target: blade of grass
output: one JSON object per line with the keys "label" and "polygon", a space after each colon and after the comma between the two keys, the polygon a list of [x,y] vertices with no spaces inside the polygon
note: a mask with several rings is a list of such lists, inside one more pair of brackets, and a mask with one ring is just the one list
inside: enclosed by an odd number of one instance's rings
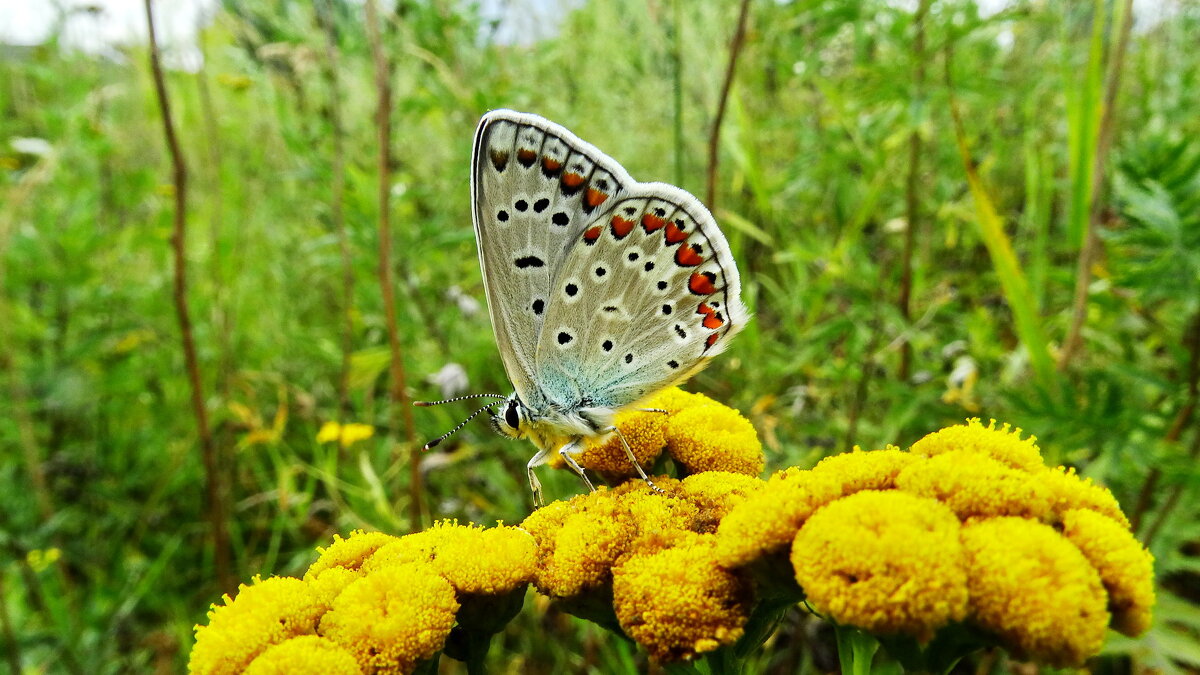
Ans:
{"label": "blade of grass", "polygon": [[1057,380],[1047,340],[1036,307],[1036,303],[996,208],[978,174],[967,143],[965,128],[955,95],[952,76],[952,50],[948,42],[945,52],[945,77],[956,143],[974,202],[978,218],[980,234],[988,251],[1005,297],[1014,317],[1016,333],[1028,352],[1031,366],[1038,382],[1045,391],[1053,391]]}

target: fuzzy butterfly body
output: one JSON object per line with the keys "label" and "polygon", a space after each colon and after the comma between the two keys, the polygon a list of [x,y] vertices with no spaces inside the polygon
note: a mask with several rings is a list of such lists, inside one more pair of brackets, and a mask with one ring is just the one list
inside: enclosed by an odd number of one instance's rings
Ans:
{"label": "fuzzy butterfly body", "polygon": [[530,438],[540,450],[528,465],[531,488],[541,497],[533,469],[555,450],[587,480],[571,456],[583,450],[587,440],[612,433],[615,413],[688,378],[724,349],[749,318],[740,298],[740,279],[727,243],[707,209],[688,192],[664,183],[637,183],[617,162],[562,127],[536,115],[498,109],[483,116],[475,136],[471,180],[474,224],[490,315],[505,369],[515,389],[492,424],[507,436]]}

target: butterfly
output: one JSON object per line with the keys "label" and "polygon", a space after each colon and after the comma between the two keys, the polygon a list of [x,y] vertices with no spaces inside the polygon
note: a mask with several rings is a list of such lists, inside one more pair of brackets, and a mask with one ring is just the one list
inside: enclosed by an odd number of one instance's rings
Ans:
{"label": "butterfly", "polygon": [[[744,326],[750,317],[740,298],[740,278],[727,241],[704,204],[683,189],[664,183],[639,183],[616,161],[561,126],[535,114],[496,109],[483,116],[475,133],[470,179],[474,227],[490,317],[503,365],[515,392],[509,395],[483,394],[505,400],[479,409],[453,431],[484,410],[489,410],[494,428],[504,436],[530,439],[538,450],[526,467],[536,504],[541,505],[541,487],[534,470],[556,452],[592,488],[592,484],[574,457],[591,443],[616,432],[614,415],[699,372]],[[627,454],[643,479],[650,482],[622,437]]]}

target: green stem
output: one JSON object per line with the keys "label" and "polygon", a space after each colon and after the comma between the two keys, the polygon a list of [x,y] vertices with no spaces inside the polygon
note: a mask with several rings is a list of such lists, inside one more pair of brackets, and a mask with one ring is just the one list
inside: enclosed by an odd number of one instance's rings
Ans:
{"label": "green stem", "polygon": [[841,672],[846,675],[869,675],[874,655],[880,645],[874,637],[855,628],[847,626],[836,626],[836,631],[839,659],[841,666]]}

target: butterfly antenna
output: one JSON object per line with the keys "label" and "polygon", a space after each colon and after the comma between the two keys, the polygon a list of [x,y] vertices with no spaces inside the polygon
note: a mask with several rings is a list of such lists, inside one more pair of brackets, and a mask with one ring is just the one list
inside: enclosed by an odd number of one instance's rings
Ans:
{"label": "butterfly antenna", "polygon": [[414,401],[413,405],[419,407],[428,407],[465,400],[477,398],[488,397],[501,399],[508,398],[504,395],[489,393],[480,394],[467,395],[436,401]]}
{"label": "butterfly antenna", "polygon": [[[427,451],[433,448],[439,444],[444,440],[462,428],[475,417],[482,412],[486,410],[490,411],[493,404],[488,404],[478,409],[451,430],[434,440],[427,443],[423,446],[423,450]],[[462,397],[465,398],[473,398],[471,397]],[[507,398],[502,396],[499,398]]]}

